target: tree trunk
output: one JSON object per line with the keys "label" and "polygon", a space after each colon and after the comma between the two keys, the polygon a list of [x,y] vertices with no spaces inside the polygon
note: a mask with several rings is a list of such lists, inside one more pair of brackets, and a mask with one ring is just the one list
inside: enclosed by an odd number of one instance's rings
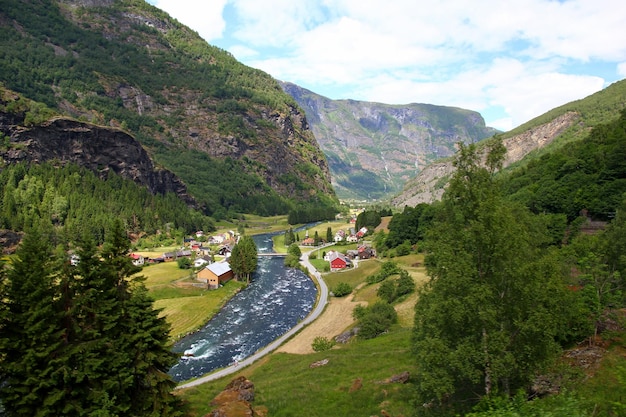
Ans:
{"label": "tree trunk", "polygon": [[485,363],[484,361],[485,384],[485,392],[486,396],[489,396],[492,389],[492,384],[493,384],[490,366],[490,362],[488,348],[488,337],[487,332],[484,327],[482,331],[483,347],[484,357]]}

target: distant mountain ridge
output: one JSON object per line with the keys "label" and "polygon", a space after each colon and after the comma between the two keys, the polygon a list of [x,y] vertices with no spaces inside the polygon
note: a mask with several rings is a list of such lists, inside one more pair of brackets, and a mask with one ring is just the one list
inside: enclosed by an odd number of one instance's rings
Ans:
{"label": "distant mountain ridge", "polygon": [[435,160],[453,155],[456,142],[473,143],[494,135],[498,131],[487,126],[479,113],[459,108],[422,104],[392,105],[352,100],[332,100],[291,83],[281,82],[282,87],[304,110],[315,137],[328,160],[333,187],[340,198],[381,199],[399,192],[406,182]]}

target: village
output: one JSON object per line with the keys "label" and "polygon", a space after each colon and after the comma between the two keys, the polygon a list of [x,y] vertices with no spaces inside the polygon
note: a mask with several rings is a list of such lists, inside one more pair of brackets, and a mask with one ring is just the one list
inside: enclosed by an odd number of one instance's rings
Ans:
{"label": "village", "polygon": [[[240,233],[230,230],[222,233],[209,235],[199,230],[193,235],[184,238],[183,244],[179,250],[164,252],[158,256],[150,257],[134,252],[129,254],[134,265],[142,267],[165,262],[178,262],[180,268],[187,268],[193,271],[195,286],[203,287],[207,289],[216,289],[235,277],[229,263],[229,258],[233,248],[237,243],[240,237]],[[365,226],[356,231],[353,225],[355,221],[351,220],[348,227],[337,230],[334,234],[333,241],[329,242],[322,238],[314,239],[307,230],[303,239],[296,243],[304,250],[325,246],[329,244],[346,249],[342,250],[328,250],[323,253],[323,260],[329,264],[325,272],[338,272],[355,266],[355,260],[375,258],[376,253],[369,242],[364,241],[364,237],[368,234],[368,230]]]}

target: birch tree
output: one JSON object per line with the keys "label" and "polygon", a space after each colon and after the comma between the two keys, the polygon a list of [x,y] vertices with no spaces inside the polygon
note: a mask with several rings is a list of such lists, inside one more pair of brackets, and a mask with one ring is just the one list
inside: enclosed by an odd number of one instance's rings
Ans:
{"label": "birch tree", "polygon": [[525,385],[536,370],[548,362],[559,348],[553,339],[557,330],[556,318],[551,314],[551,305],[557,301],[562,290],[558,282],[557,268],[548,263],[539,263],[543,236],[534,225],[532,217],[525,209],[508,203],[500,196],[494,174],[500,166],[503,154],[501,142],[495,140],[484,166],[474,145],[461,145],[455,163],[456,171],[444,196],[440,213],[426,238],[427,264],[430,281],[421,292],[416,308],[414,335],[414,348],[419,369],[417,386],[421,402],[445,407],[454,404],[469,404],[483,396],[499,393],[507,394]]}

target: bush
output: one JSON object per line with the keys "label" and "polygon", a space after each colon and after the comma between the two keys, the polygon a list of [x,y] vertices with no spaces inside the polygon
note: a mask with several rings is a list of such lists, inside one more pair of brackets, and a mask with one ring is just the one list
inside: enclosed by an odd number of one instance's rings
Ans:
{"label": "bush", "polygon": [[340,282],[332,290],[335,297],[342,297],[347,295],[351,293],[352,292],[352,288],[349,284],[344,282]]}
{"label": "bush", "polygon": [[177,264],[180,269],[190,269],[192,264],[190,259],[186,257],[181,257],[177,259]]}
{"label": "bush", "polygon": [[312,344],[312,348],[315,352],[319,352],[326,351],[330,349],[334,346],[335,342],[331,339],[326,338],[326,337],[319,336],[314,339],[314,340]]}
{"label": "bush", "polygon": [[397,322],[397,314],[394,308],[389,303],[379,301],[370,307],[366,308],[365,314],[359,319],[359,329],[358,337],[361,339],[371,339],[387,331],[391,326],[393,324]]}

